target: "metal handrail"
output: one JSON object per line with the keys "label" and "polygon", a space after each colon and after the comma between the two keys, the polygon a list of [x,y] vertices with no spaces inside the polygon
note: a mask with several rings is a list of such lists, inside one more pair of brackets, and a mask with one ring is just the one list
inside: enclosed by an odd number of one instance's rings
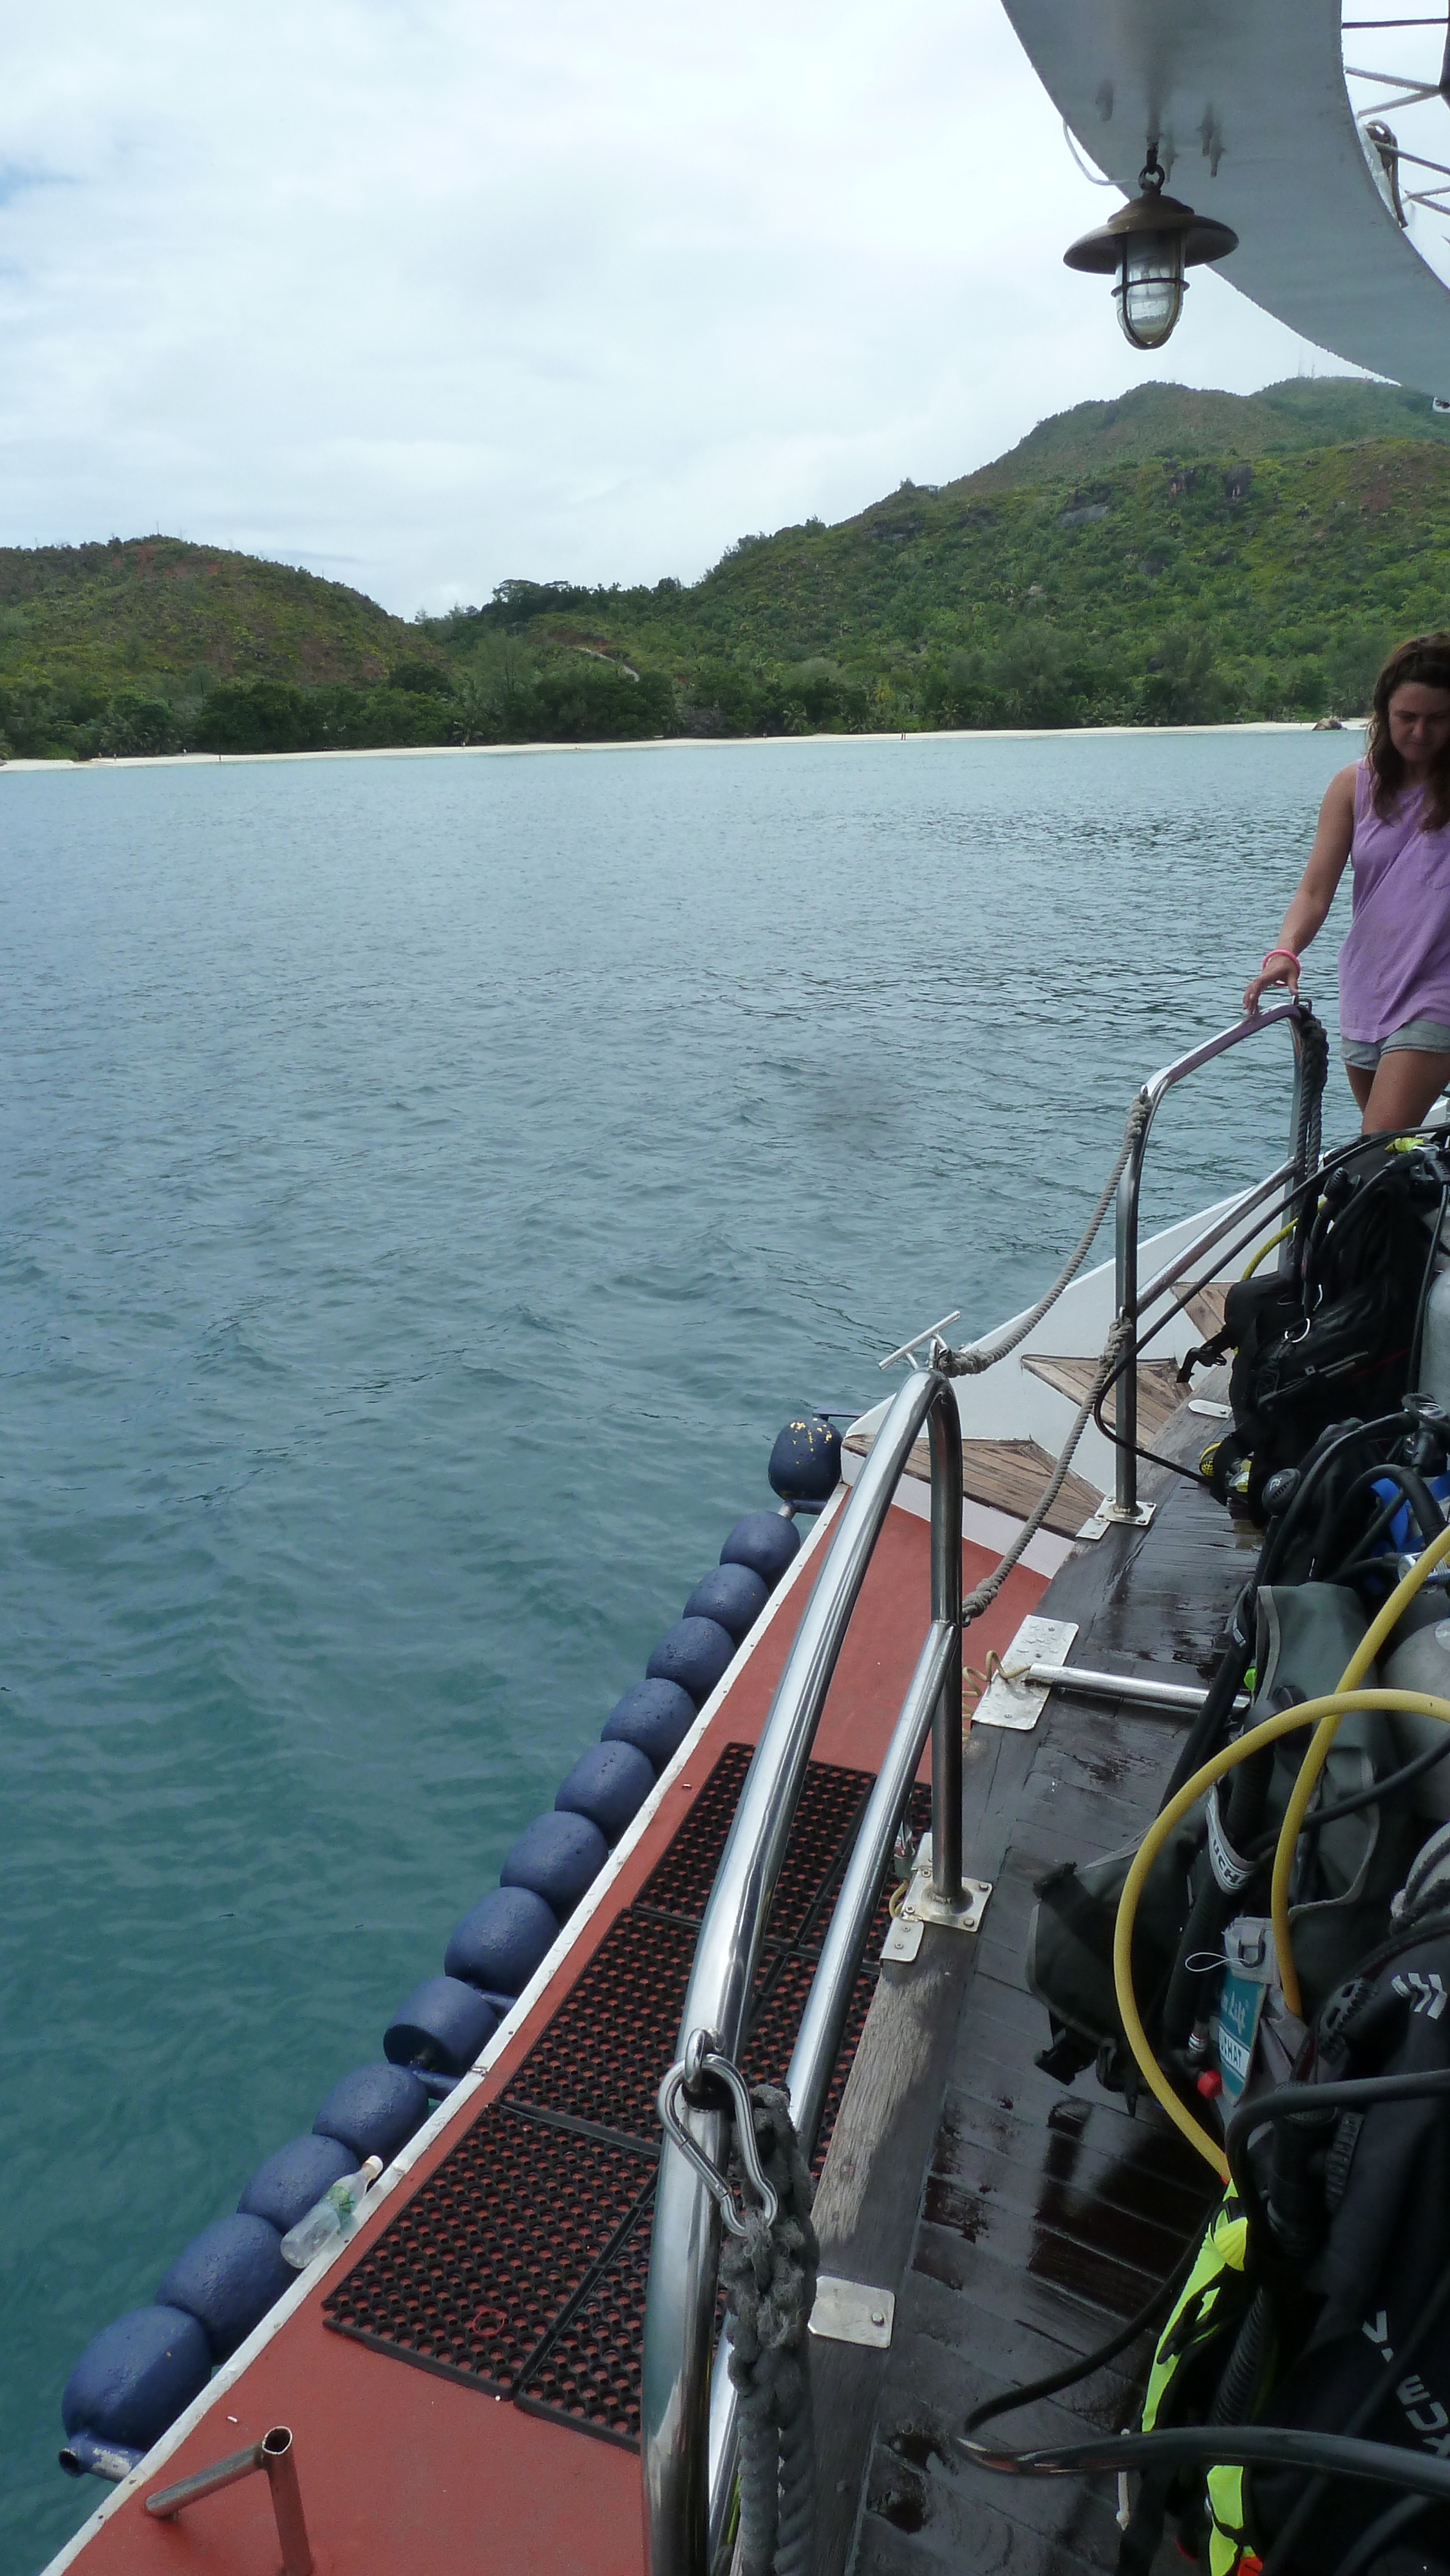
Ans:
{"label": "metal handrail", "polygon": [[[1286,1202],[1306,1176],[1305,1034],[1314,1017],[1307,1000],[1297,1000],[1252,1013],[1151,1076],[1139,1095],[1147,1109],[1119,1183],[1116,1218],[1116,1311],[1118,1323],[1136,1327],[1143,1312],[1206,1250],[1223,1238],[1258,1199],[1270,1196],[1281,1179],[1286,1182]],[[1154,1116],[1169,1090],[1211,1060],[1265,1028],[1284,1021],[1290,1022],[1294,1049],[1294,1083],[1291,1114],[1291,1153],[1287,1162],[1235,1202],[1227,1218],[1194,1243],[1178,1261],[1164,1268],[1141,1295],[1138,1284],[1139,1202],[1143,1165]],[[1137,1488],[1137,1369],[1132,1359],[1117,1376],[1115,1396],[1116,1469],[1115,1498],[1107,1517],[1135,1523],[1148,1516],[1139,1506]]]}
{"label": "metal handrail", "polygon": [[[846,1504],[787,1659],[747,1775],[700,1932],[682,2017],[681,2054],[691,2032],[708,2031],[722,2055],[738,2062],[761,1943],[822,1708],[856,1600],[906,1462],[924,1423],[929,1427],[931,1460],[931,1624],[865,1812],[807,1999],[787,2078],[797,2130],[807,2158],[813,2149],[880,1880],[929,1732],[933,1741],[933,1909],[949,1917],[961,1909],[962,1659],[962,1434],[950,1380],[931,1367],[914,1372],[895,1397]],[[661,2150],[645,2317],[642,2402],[642,2453],[648,2576],[706,2576],[723,2529],[734,2465],[734,2390],[718,2368],[712,2405],[711,2348],[720,2245],[717,2201],[685,2155],[667,2138]],[[684,2116],[704,2157],[720,2166],[727,2147],[722,2113],[684,2104]]]}

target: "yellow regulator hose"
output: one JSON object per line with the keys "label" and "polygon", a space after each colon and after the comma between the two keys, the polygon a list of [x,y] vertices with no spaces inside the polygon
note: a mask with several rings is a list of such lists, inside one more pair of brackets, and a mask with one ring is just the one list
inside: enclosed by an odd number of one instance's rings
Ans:
{"label": "yellow regulator hose", "polygon": [[1352,1656],[1310,1744],[1289,1797],[1275,1855],[1272,1880],[1271,1911],[1276,1958],[1286,2007],[1302,2018],[1302,1999],[1293,1959],[1289,1918],[1289,1889],[1295,1851],[1309,1802],[1333,1743],[1343,1709],[1336,1704],[1342,1694],[1351,1694],[1433,1569],[1450,1554],[1450,1525],[1423,1550],[1381,1608]]}
{"label": "yellow regulator hose", "polygon": [[1255,1251],[1241,1275],[1241,1281],[1247,1281],[1257,1270],[1269,1253],[1295,1232],[1297,1218],[1283,1226]]}
{"label": "yellow regulator hose", "polygon": [[[1265,1719],[1199,1768],[1156,1818],[1134,1858],[1122,1892],[1115,1925],[1113,1959],[1116,1994],[1125,2034],[1144,2080],[1180,2132],[1225,2182],[1229,2177],[1224,2151],[1184,2106],[1154,2058],[1137,2007],[1132,1978],[1131,1948],[1138,1901],[1150,1866],[1172,1829],[1211,1785],[1240,1762],[1291,1731],[1316,1725],[1327,1746],[1342,1716],[1356,1709],[1387,1709],[1431,1716],[1450,1723],[1450,1700],[1412,1691],[1342,1688]],[[1408,1576],[1375,1622],[1350,1668],[1366,1663],[1376,1649],[1370,1643],[1386,1617],[1414,1589]],[[1437,1544],[1443,1554],[1450,1545],[1449,1530]],[[1300,2011],[1297,1984],[1291,2010]],[[1430,1570],[1423,1556],[1418,1565]]]}

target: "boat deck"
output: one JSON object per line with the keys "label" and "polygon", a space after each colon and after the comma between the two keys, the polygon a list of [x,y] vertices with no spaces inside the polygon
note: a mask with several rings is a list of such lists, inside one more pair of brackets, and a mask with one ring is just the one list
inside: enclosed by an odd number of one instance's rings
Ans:
{"label": "boat deck", "polygon": [[[822,1532],[778,1596],[545,1968],[458,2095],[403,2156],[353,2246],[300,2284],[56,2563],[133,2576],[265,2576],[276,2551],[264,2487],[250,2480],[161,2525],[143,2513],[144,2495],[282,2422],[292,2427],[317,2576],[393,2576],[412,2565],[478,2576],[528,2563],[583,2576],[636,2576],[642,2560],[637,2371],[655,2156],[654,2089],[672,2052],[694,1938],[743,1773],[821,1554]],[[1093,1856],[1135,1839],[1155,1809],[1182,1721],[1075,1698],[1059,1689],[1031,1734],[972,1729],[965,1771],[965,1867],[995,1890],[975,1939],[929,1926],[911,1966],[880,1964],[884,1906],[854,1999],[817,2202],[825,2271],[900,2289],[890,2352],[815,2344],[821,2507],[817,2576],[928,2576],[929,2564],[1069,2576],[1115,2563],[1114,2496],[1064,2482],[1010,2482],[965,2468],[953,2440],[975,2399],[1092,2347],[1141,2304],[1201,2218],[1206,2176],[1155,2113],[1131,2118],[1086,2075],[1065,2091],[1033,2064],[1048,2032],[1022,1973],[1034,1881],[1061,1859]],[[808,1787],[768,1930],[746,2060],[754,2074],[782,2073],[861,1804],[903,1695],[928,1617],[928,1530],[904,1494],[882,1537],[825,1706]],[[1194,1675],[1206,1668],[1251,1560],[1225,1516],[1199,1489],[1160,1473],[1153,1524],[1074,1549],[1050,1581],[1023,1563],[970,1637],[970,1660],[1005,1649],[1031,1609],[1077,1621],[1077,1661]],[[1004,2426],[1009,2441],[1127,2420],[1139,2354]],[[1181,1407],[1161,1439],[1191,1455],[1207,1425]],[[966,1545],[967,1583],[989,1570],[990,1552]]]}
{"label": "boat deck", "polygon": [[[353,2243],[307,2274],[55,2563],[128,2576],[274,2576],[276,2543],[264,2480],[230,2486],[166,2523],[147,2517],[143,2498],[283,2424],[291,2427],[316,2576],[397,2576],[424,2565],[440,2576],[512,2576],[522,2564],[573,2576],[637,2576],[643,2556],[638,2431],[642,2305],[658,2139],[654,2092],[673,2055],[698,1926],[748,1761],[822,1552],[803,1553],[536,1980],[439,2117],[402,2153]],[[752,2074],[782,2077],[855,1825],[914,1667],[929,1616],[929,1530],[910,1511],[890,1511],[827,1697],[790,1850],[769,1923],[745,2054]],[[1044,1574],[1019,1566],[978,1635],[1001,1650],[1044,1591]],[[847,2056],[868,2015],[886,1921],[884,1902],[849,2016]],[[990,1570],[991,1552],[965,1547],[967,1583]]]}
{"label": "boat deck", "polygon": [[[965,1867],[995,1883],[985,1922],[971,1952],[890,2352],[880,2359],[875,2437],[865,2486],[836,2478],[818,2566],[834,2570],[854,2551],[855,2576],[927,2576],[931,2567],[1058,2576],[1114,2567],[1119,2539],[1111,2481],[1014,2480],[968,2466],[953,2443],[972,2405],[1008,2386],[1050,2372],[1109,2337],[1151,2294],[1210,2205],[1213,2179],[1150,2102],[1133,2117],[1086,2072],[1066,2089],[1033,2063],[1048,2037],[1045,2011],[1027,1992],[1023,1965],[1035,1882],[1062,1860],[1090,1858],[1135,1841],[1156,1811],[1182,1728],[1178,1718],[1074,1697],[1056,1690],[1031,1734],[976,1728],[969,1742]],[[1157,1470],[1143,1484],[1159,1507],[1147,1532],[1116,1532],[1070,1559],[1043,1594],[1042,1613],[1080,1623],[1071,1658],[1087,1666],[1192,1680],[1207,1668],[1253,1559],[1250,1544],[1203,1491]],[[1019,2447],[1117,2429],[1131,2418],[1152,2339],[1060,2396],[993,2422],[992,2436]],[[1194,1454],[1209,1426],[1182,1408],[1166,1436],[1170,1454]],[[848,2506],[860,2510],[855,2533],[844,2527]],[[872,2277],[847,2258],[834,2267]]]}

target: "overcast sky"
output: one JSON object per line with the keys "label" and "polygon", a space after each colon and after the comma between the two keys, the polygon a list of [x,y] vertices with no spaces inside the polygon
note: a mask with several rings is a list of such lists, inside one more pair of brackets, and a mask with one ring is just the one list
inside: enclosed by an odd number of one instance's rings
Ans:
{"label": "overcast sky", "polygon": [[1078,175],[1054,113],[994,0],[738,0],[706,11],[671,0],[247,0],[54,0],[9,20],[0,112],[0,542],[31,544],[166,531],[298,562],[357,585],[402,613],[485,599],[502,576],[632,581],[697,576],[742,532],[852,513],[902,480],[943,481],[1002,451],[1043,415],[1153,375],[1243,391],[1328,361],[1200,270],[1172,346],[1156,360],[1126,349],[1104,284],[1063,270],[1063,246],[1121,200]]}

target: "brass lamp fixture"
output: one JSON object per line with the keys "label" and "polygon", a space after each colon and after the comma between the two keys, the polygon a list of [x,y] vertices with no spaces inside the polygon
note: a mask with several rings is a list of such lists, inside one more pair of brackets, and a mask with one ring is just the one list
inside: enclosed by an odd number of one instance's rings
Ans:
{"label": "brass lamp fixture", "polygon": [[1148,144],[1148,160],[1138,179],[1141,193],[1104,224],[1077,240],[1064,255],[1065,264],[1079,271],[1115,275],[1114,297],[1122,330],[1132,346],[1140,350],[1158,349],[1168,340],[1180,316],[1185,288],[1184,267],[1221,259],[1237,247],[1238,237],[1227,225],[1195,213],[1188,205],[1163,193],[1166,174],[1159,162],[1156,137]]}

